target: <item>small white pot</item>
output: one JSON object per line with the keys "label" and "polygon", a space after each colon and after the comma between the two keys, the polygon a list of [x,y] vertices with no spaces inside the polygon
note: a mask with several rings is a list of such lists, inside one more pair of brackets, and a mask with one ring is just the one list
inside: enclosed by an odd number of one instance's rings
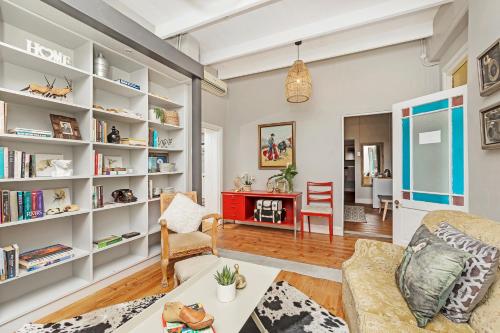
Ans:
{"label": "small white pot", "polygon": [[224,286],[217,283],[217,287],[216,291],[218,300],[221,302],[225,303],[230,302],[234,300],[236,296],[236,283],[234,283],[230,285]]}

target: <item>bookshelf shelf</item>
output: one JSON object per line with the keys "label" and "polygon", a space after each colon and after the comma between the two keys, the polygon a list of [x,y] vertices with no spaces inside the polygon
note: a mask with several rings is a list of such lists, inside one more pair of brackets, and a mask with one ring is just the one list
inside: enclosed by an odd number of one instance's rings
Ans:
{"label": "bookshelf shelf", "polygon": [[98,179],[116,178],[129,177],[143,177],[147,175],[142,173],[140,174],[134,174],[116,175],[94,175],[93,178]]}
{"label": "bookshelf shelf", "polygon": [[138,200],[138,201],[130,203],[115,203],[105,204],[104,207],[99,208],[95,208],[94,207],[93,212],[98,212],[105,211],[107,210],[120,208],[133,206],[143,204],[147,202],[145,201]]}
{"label": "bookshelf shelf", "polygon": [[88,256],[91,254],[87,251],[81,250],[82,249],[73,248],[74,253],[74,257],[71,258],[66,260],[49,265],[33,271],[29,271],[29,272],[23,269],[20,269],[20,272],[18,276],[13,278],[2,281],[0,281],[0,285],[9,283],[28,276],[35,274],[66,264],[70,263],[81,258],[83,258]]}
{"label": "bookshelf shelf", "polygon": [[[43,68],[46,73],[50,73],[49,80],[53,75],[62,79],[65,75],[68,79],[73,80],[88,77],[89,73],[76,68],[72,66],[64,65],[43,59],[26,51],[0,41],[0,61],[10,63],[24,68],[28,68],[37,71]],[[65,84],[65,80],[57,80],[57,84],[60,85]],[[40,78],[40,84],[44,84],[43,74]]]}
{"label": "bookshelf shelf", "polygon": [[77,113],[84,112],[88,111],[90,107],[76,104],[72,103],[62,100],[43,97],[39,95],[31,94],[27,92],[17,91],[1,87],[0,88],[0,99],[9,103],[25,105],[30,106],[34,106],[42,108],[50,109],[55,111],[59,111],[71,113]]}
{"label": "bookshelf shelf", "polygon": [[183,173],[183,171],[173,171],[171,172],[161,172],[149,173],[148,176],[154,176],[171,175],[182,175]]}
{"label": "bookshelf shelf", "polygon": [[149,120],[148,123],[150,127],[167,130],[181,130],[184,128],[181,126],[179,126],[167,124],[163,124],[159,122]]}
{"label": "bookshelf shelf", "polygon": [[111,80],[106,78],[101,77],[94,74],[93,76],[94,80],[94,88],[102,90],[118,95],[125,97],[129,97],[144,96],[145,94],[143,91],[132,88]]}
{"label": "bookshelf shelf", "polygon": [[12,134],[0,134],[0,141],[19,142],[24,142],[44,144],[62,145],[73,146],[78,146],[87,145],[90,143],[89,141],[81,140],[64,139],[39,137],[24,136]]}
{"label": "bookshelf shelf", "polygon": [[92,253],[97,253],[105,251],[113,248],[119,246],[132,242],[138,239],[143,238],[147,235],[145,234],[141,234],[134,237],[129,238],[127,239],[123,238],[122,241],[112,244],[103,248],[98,248],[95,246],[94,245]]}
{"label": "bookshelf shelf", "polygon": [[[22,319],[26,322],[34,320],[40,309],[81,289],[91,290],[90,286],[100,281],[104,284],[110,283],[112,279],[103,280],[160,254],[159,215],[159,198],[147,199],[150,187],[184,192],[189,189],[190,159],[189,155],[191,107],[191,79],[156,61],[137,54],[126,55],[114,39],[99,35],[99,41],[91,40],[96,36],[85,30],[73,32],[65,26],[69,21],[44,19],[45,12],[34,10],[39,2],[27,1],[0,1],[0,26],[2,30],[0,41],[0,63],[2,70],[0,81],[0,100],[8,104],[5,129],[28,128],[53,131],[49,113],[75,118],[81,131],[82,140],[22,136],[0,131],[0,147],[29,154],[57,155],[73,162],[74,177],[0,178],[0,190],[23,191],[69,188],[71,203],[79,205],[81,210],[27,220],[0,223],[0,248],[17,243],[21,252],[59,243],[74,247],[75,257],[31,272],[21,271],[18,277],[0,282],[0,331]],[[94,118],[106,121],[108,130],[114,125],[120,132],[121,138],[134,138],[148,140],[149,128],[157,129],[159,139],[173,138],[176,147],[164,148],[93,142]],[[31,83],[45,85],[44,75],[58,87],[66,86],[65,77],[72,81],[73,91],[65,98],[49,98],[19,90]],[[97,153],[105,157],[120,157],[124,167],[133,169],[135,173],[122,175],[94,175],[94,159]],[[26,51],[26,38],[71,57],[71,66],[43,59]],[[164,153],[179,171],[148,174],[149,153]],[[149,117],[149,108],[154,105],[177,111],[181,126],[162,124]],[[140,235],[100,249],[94,249],[92,241],[115,234],[120,235],[129,230],[138,231]],[[93,58],[100,52],[109,62],[109,78],[102,78],[93,73]],[[138,201],[130,203],[112,203],[111,194],[115,189],[132,189]],[[92,208],[94,186],[101,186],[105,207]],[[95,105],[128,110],[135,115],[114,113],[94,108]],[[141,91],[114,81],[119,78],[139,84]],[[73,29],[81,29],[79,25],[73,25]],[[54,305],[45,310],[54,311]]]}
{"label": "bookshelf shelf", "polygon": [[142,123],[146,122],[146,120],[141,118],[135,117],[129,115],[116,113],[98,109],[93,108],[92,110],[95,117],[104,119],[113,120],[117,121],[118,122],[135,124],[133,123]]}
{"label": "bookshelf shelf", "polygon": [[5,223],[0,224],[0,228],[4,228],[11,227],[28,224],[33,223],[48,221],[59,219],[76,216],[80,215],[87,214],[90,212],[88,209],[83,209],[74,212],[70,212],[53,215],[47,215],[41,218],[11,222]]}
{"label": "bookshelf shelf", "polygon": [[148,95],[148,101],[149,105],[155,105],[153,106],[163,107],[167,109],[171,109],[182,108],[183,106],[172,101],[166,98],[150,93]]}
{"label": "bookshelf shelf", "polygon": [[49,181],[68,180],[72,180],[85,179],[90,178],[87,176],[68,176],[64,177],[43,177],[21,178],[12,178],[0,179],[0,184],[3,183],[8,183],[27,182],[42,182]]}
{"label": "bookshelf shelf", "polygon": [[12,300],[0,303],[0,324],[7,322],[6,318],[15,318],[24,314],[32,310],[70,294],[88,285],[88,281],[82,278],[76,277],[68,277],[54,283],[21,296]]}
{"label": "bookshelf shelf", "polygon": [[147,258],[141,256],[132,254],[127,254],[129,255],[125,255],[105,264],[99,265],[94,267],[94,281],[98,281],[110,276],[118,272],[137,264]]}
{"label": "bookshelf shelf", "polygon": [[99,143],[95,142],[94,141],[93,146],[99,148],[116,149],[133,150],[146,149],[146,147],[144,146],[137,146],[125,144],[104,143]]}

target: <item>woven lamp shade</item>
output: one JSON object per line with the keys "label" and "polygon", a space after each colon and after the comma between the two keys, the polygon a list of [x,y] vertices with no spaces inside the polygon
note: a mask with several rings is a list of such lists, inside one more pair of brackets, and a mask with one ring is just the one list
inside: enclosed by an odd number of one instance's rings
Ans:
{"label": "woven lamp shade", "polygon": [[300,103],[308,101],[310,99],[312,91],[312,82],[310,74],[306,66],[302,60],[296,60],[288,72],[287,78],[285,84],[285,92],[287,101],[291,103]]}

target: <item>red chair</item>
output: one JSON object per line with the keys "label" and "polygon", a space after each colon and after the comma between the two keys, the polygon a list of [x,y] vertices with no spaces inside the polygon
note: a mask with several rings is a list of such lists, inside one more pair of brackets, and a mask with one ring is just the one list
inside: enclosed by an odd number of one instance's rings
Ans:
{"label": "red chair", "polygon": [[[328,219],[330,240],[331,243],[333,239],[333,182],[307,182],[307,199],[306,206],[302,208],[300,213],[301,235],[302,239],[304,235],[304,217],[307,216],[308,221],[309,233],[311,232],[310,225],[310,216],[324,217]],[[319,204],[313,204],[315,203],[321,203]]]}

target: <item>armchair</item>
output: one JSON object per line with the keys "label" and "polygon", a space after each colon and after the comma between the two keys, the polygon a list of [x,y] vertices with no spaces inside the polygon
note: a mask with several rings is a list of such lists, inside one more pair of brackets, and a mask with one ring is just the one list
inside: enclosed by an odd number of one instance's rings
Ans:
{"label": "armchair", "polygon": [[[208,214],[202,218],[202,222],[200,228],[201,231],[197,231],[189,233],[176,233],[168,229],[168,223],[165,219],[160,220],[161,230],[161,260],[162,282],[162,287],[166,288],[168,286],[167,273],[167,267],[170,259],[179,258],[209,252],[218,255],[216,246],[218,222],[223,218],[218,214]],[[175,193],[170,194],[162,193],[160,199],[160,215],[166,210],[176,195]],[[192,201],[197,202],[197,192],[188,192],[183,194],[190,198]]]}

